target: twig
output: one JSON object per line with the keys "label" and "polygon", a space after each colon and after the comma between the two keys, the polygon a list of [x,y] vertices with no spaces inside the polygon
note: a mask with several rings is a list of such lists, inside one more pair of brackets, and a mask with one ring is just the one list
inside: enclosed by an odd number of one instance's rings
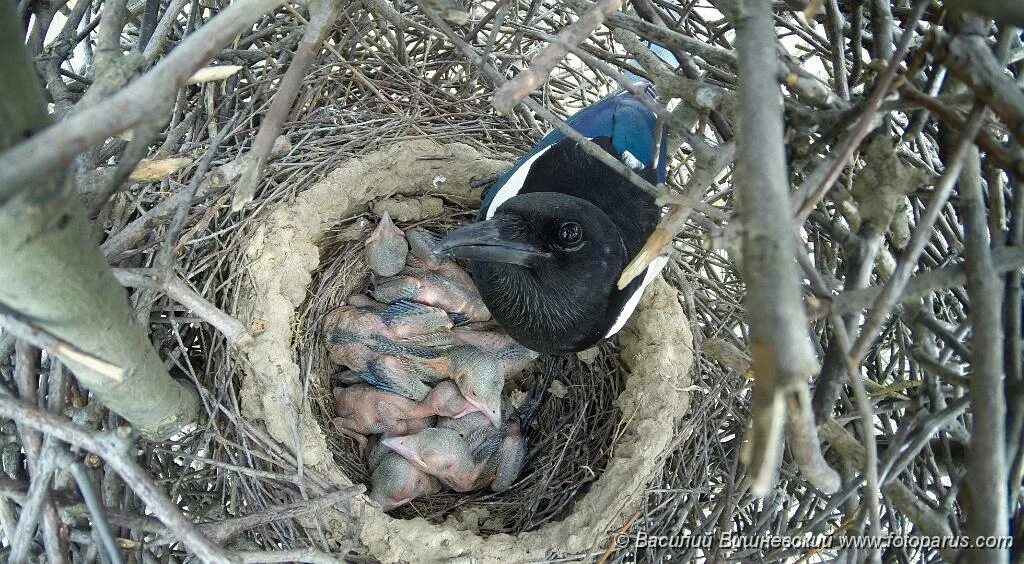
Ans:
{"label": "twig", "polygon": [[[145,213],[108,238],[101,246],[103,253],[109,257],[124,252],[140,239],[149,234],[152,229],[177,210],[184,200],[189,199],[190,195],[187,191],[182,190],[161,201]],[[245,162],[245,156],[241,156],[216,168],[203,179],[193,200],[216,195],[239,177]],[[293,147],[286,137],[281,136],[274,143],[271,158],[276,158],[286,155]]]}
{"label": "twig", "polygon": [[[909,518],[924,536],[946,537],[953,534],[944,516],[936,513],[901,482],[890,481],[882,488],[886,496],[898,510]],[[857,467],[864,468],[866,464],[865,448],[845,429],[837,422],[831,419],[823,422],[818,429],[821,436],[827,442],[845,459]],[[956,561],[956,551],[951,549],[940,550],[944,559],[951,562]]]}
{"label": "twig", "polygon": [[881,325],[902,293],[913,271],[916,267],[918,258],[931,235],[935,223],[958,178],[968,151],[973,147],[973,139],[980,127],[985,114],[983,106],[976,105],[968,119],[955,150],[947,164],[947,169],[941,178],[935,184],[931,201],[915,227],[904,254],[891,278],[882,291],[874,301],[872,307],[857,339],[849,352],[854,364],[858,364],[866,353],[869,345],[874,340]]}
{"label": "twig", "polygon": [[[32,477],[30,485],[14,535],[10,540],[12,549],[10,556],[10,562],[26,562],[41,514],[47,501],[50,487],[57,464],[57,446],[52,444],[52,440],[48,437],[35,466],[37,470]],[[17,401],[7,397],[0,397],[0,403],[8,401]],[[31,427],[30,423],[19,420],[19,422]]]}
{"label": "twig", "polygon": [[160,273],[153,269],[119,269],[114,269],[114,275],[122,285],[160,290],[176,301],[187,307],[198,317],[209,323],[226,337],[230,344],[246,349],[254,343],[254,337],[240,321],[222,311],[191,288],[177,276]]}
{"label": "twig", "polygon": [[19,312],[0,302],[0,325],[8,327],[31,342],[38,348],[45,349],[58,357],[86,367],[113,382],[122,382],[126,374],[124,369],[86,352],[72,344],[63,340],[35,324]]}
{"label": "twig", "polygon": [[[18,525],[37,519],[32,515],[36,511],[42,511],[44,545],[48,560],[55,562],[66,562],[59,535],[59,519],[52,501],[44,492],[37,492],[31,504],[24,503],[23,518]],[[38,401],[38,390],[40,379],[40,350],[23,341],[18,341],[16,346],[15,381],[19,396],[31,402]],[[53,447],[48,439],[44,442],[40,434],[19,424],[17,428],[26,457],[29,475],[34,479],[45,481],[50,478],[44,473],[45,468],[42,460],[45,450],[50,451]],[[58,389],[46,399],[51,410],[58,409],[63,398]],[[11,540],[17,538],[18,532],[9,530]],[[33,534],[34,526],[31,531],[24,531],[20,534]],[[60,366],[58,362],[54,359],[51,364]]]}
{"label": "twig", "polygon": [[163,15],[153,30],[152,39],[144,45],[143,55],[148,64],[154,61],[162,52],[170,34],[169,32],[171,28],[178,16],[190,0],[172,0],[166,9]]}
{"label": "twig", "polygon": [[558,33],[559,42],[552,42],[532,59],[530,67],[496,89],[491,102],[494,108],[501,114],[510,113],[512,109],[545,81],[560,62],[569,52],[567,45],[577,45],[599,28],[607,17],[620,9],[623,0],[598,0],[575,21]]}
{"label": "twig", "polygon": [[1024,96],[1014,79],[1004,73],[1003,69],[982,37],[971,33],[960,34],[950,39],[945,33],[937,29],[938,39],[935,45],[936,56],[946,65],[950,72],[970,86],[977,97],[985,102],[1006,124],[1010,133],[1016,140],[1018,144],[1024,144]]}
{"label": "twig", "polygon": [[83,499],[92,517],[92,524],[103,544],[109,559],[114,564],[120,564],[122,560],[120,550],[115,541],[106,518],[102,502],[97,495],[89,476],[81,462],[75,461],[70,466],[70,470],[78,486]]}
{"label": "twig", "polygon": [[824,195],[834,184],[849,159],[871,129],[876,119],[876,114],[895,79],[901,61],[909,49],[911,41],[914,36],[914,27],[928,5],[928,0],[916,0],[913,16],[908,20],[906,29],[895,52],[889,60],[885,70],[878,80],[866,105],[861,111],[861,117],[843,140],[838,148],[834,149],[829,158],[820,166],[827,166],[828,172],[816,186],[809,186],[813,191],[802,190],[798,193],[805,194],[803,201],[795,208],[799,224],[803,222]]}
{"label": "twig", "polygon": [[177,538],[198,556],[208,562],[232,562],[230,554],[211,542],[153,482],[146,472],[128,454],[127,443],[131,430],[123,427],[114,433],[98,433],[85,430],[62,417],[43,412],[12,398],[0,396],[0,416],[13,419],[55,438],[97,454],[112,468],[152,511],[157,518],[174,533]]}
{"label": "twig", "polygon": [[[963,262],[920,273],[909,278],[902,292],[896,300],[901,303],[909,303],[938,290],[962,286],[966,281],[966,268]],[[810,307],[813,318],[820,319],[831,313],[842,315],[854,314],[869,308],[884,290],[884,286],[871,286],[864,288],[843,292],[833,298],[828,302],[816,300]],[[1024,248],[1015,248],[997,247],[992,252],[993,269],[1000,274],[1011,272],[1024,267]]]}
{"label": "twig", "polygon": [[113,173],[103,186],[93,194],[89,194],[87,205],[93,214],[97,213],[112,195],[118,192],[142,159],[147,155],[150,144],[164,128],[167,124],[161,119],[155,119],[154,121],[144,122],[133,129],[133,136],[122,152]]}
{"label": "twig", "polygon": [[63,168],[78,154],[104,139],[137,125],[170,107],[175,94],[190,76],[216,54],[221,47],[268,11],[282,4],[284,0],[244,0],[233,3],[180,43],[175,49],[141,77],[104,101],[70,116],[0,154],[0,205],[4,204],[15,194],[32,185],[31,179],[52,170]]}
{"label": "twig", "polygon": [[[849,90],[848,76],[846,66],[845,48],[843,32],[843,20],[837,0],[825,0],[826,15],[828,19],[828,24],[826,28],[831,45],[833,83],[835,91],[843,100],[849,100],[850,95]],[[859,32],[855,31],[852,35]]]}
{"label": "twig", "polygon": [[154,259],[154,265],[157,270],[162,271],[166,276],[170,276],[173,271],[172,261],[178,242],[179,237],[187,220],[190,209],[212,163],[213,159],[221,144],[233,128],[237,117],[237,113],[230,118],[210,142],[205,155],[200,161],[187,187],[184,191],[187,195],[183,198],[171,219],[164,237],[164,243]]}
{"label": "twig", "polygon": [[[624,13],[619,12],[610,14],[607,19],[606,26],[626,29],[656,43],[671,49],[678,49],[702,58],[712,63],[732,67],[737,67],[737,55],[735,51],[723,48],[647,22],[635,17]],[[568,0],[565,2],[578,12],[589,10],[594,4],[585,0]]]}
{"label": "twig", "polygon": [[640,512],[636,511],[617,532],[612,540],[598,561],[598,564],[605,564],[618,544],[619,538],[623,535],[627,535],[632,526],[640,516]]}
{"label": "twig", "polygon": [[344,560],[339,559],[321,551],[306,548],[308,549],[299,549],[275,551],[240,551],[236,553],[239,562],[244,563],[269,563],[292,562],[302,562],[314,564],[341,564]]}
{"label": "twig", "polygon": [[253,199],[262,173],[275,140],[279,134],[282,126],[290,111],[309,66],[320,49],[320,45],[331,30],[342,4],[333,0],[317,0],[310,3],[310,21],[305,23],[306,29],[297,51],[280,83],[270,108],[264,118],[249,154],[247,166],[240,179],[232,202],[232,210],[237,212]]}
{"label": "twig", "polygon": [[817,363],[808,336],[808,323],[801,301],[792,226],[779,218],[787,217],[788,178],[783,143],[782,105],[778,92],[775,69],[777,65],[774,29],[770,5],[754,0],[741,0],[737,5],[736,21],[741,131],[736,140],[736,187],[739,197],[738,211],[743,222],[743,255],[741,272],[748,288],[747,302],[755,382],[751,408],[752,431],[743,454],[752,480],[752,493],[765,496],[775,483],[781,458],[783,425],[787,419],[785,398],[788,393],[807,387],[807,378],[817,370]]}
{"label": "twig", "polygon": [[[961,204],[965,220],[966,240],[965,246],[967,285],[970,307],[968,318],[972,326],[970,394],[974,407],[968,471],[973,477],[971,484],[971,506],[967,514],[967,531],[974,536],[1004,536],[1008,533],[1007,482],[1007,466],[1005,456],[1006,401],[1003,385],[1002,281],[993,264],[981,177],[980,155],[977,147],[971,145],[966,153],[959,181]],[[977,555],[972,550],[972,560],[986,559],[990,562],[1008,562],[1008,553]]]}
{"label": "twig", "polygon": [[806,479],[817,488],[827,494],[836,493],[841,485],[840,475],[826,462],[822,454],[810,401],[810,393],[806,386],[800,386],[786,395],[787,435],[797,465]]}
{"label": "twig", "polygon": [[[569,138],[576,142],[582,150],[628,180],[635,186],[651,195],[658,196],[663,192],[657,188],[630,168],[589,139],[580,134],[543,105],[527,96],[522,103]],[[500,86],[505,81],[496,69],[481,58],[474,48],[458,37],[450,27],[439,17],[428,11],[426,14],[432,21],[464,54],[468,58],[476,63],[478,67],[492,84]]]}

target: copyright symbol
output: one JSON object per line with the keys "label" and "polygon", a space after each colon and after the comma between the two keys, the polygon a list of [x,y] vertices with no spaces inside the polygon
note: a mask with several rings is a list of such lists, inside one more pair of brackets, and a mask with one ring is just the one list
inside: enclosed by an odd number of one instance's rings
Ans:
{"label": "copyright symbol", "polygon": [[630,536],[626,533],[616,533],[614,541],[616,548],[621,549],[628,548],[630,541]]}

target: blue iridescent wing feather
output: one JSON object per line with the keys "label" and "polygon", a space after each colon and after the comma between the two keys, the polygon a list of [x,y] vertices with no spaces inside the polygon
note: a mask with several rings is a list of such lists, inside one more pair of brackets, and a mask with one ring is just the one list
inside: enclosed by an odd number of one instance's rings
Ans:
{"label": "blue iridescent wing feather", "polygon": [[[629,92],[619,91],[576,113],[566,122],[582,135],[589,138],[609,137],[620,161],[628,154],[645,167],[651,167],[657,162],[657,180],[661,182],[665,181],[667,158],[667,144],[664,131],[660,143],[655,143],[657,132],[657,118],[644,104]],[[482,219],[496,194],[515,172],[537,153],[566,138],[562,132],[556,129],[548,133],[530,152],[525,155],[507,172],[497,180],[486,195],[477,219]],[[654,92],[653,87],[648,84],[647,89],[653,100]],[[654,156],[656,146],[661,148],[656,162]]]}

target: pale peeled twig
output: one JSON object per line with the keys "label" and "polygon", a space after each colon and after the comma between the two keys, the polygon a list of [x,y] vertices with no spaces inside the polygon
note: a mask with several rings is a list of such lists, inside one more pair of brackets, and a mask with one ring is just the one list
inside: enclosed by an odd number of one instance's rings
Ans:
{"label": "pale peeled twig", "polygon": [[186,85],[193,85],[208,82],[212,82],[225,79],[233,75],[244,67],[237,65],[220,65],[201,68],[191,75],[185,82]]}
{"label": "pale peeled twig", "polygon": [[0,325],[5,326],[21,336],[38,348],[45,349],[60,359],[76,364],[81,365],[114,382],[119,383],[123,381],[126,371],[121,367],[88,353],[33,323],[19,312],[0,303]]}
{"label": "pale peeled twig", "polygon": [[128,176],[128,181],[139,182],[153,182],[161,180],[167,176],[186,166],[192,162],[192,158],[182,157],[176,157],[165,159],[143,159]]}

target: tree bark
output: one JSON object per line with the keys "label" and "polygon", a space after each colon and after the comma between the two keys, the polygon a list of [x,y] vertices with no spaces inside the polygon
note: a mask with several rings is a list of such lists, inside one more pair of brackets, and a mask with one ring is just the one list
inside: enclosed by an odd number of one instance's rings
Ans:
{"label": "tree bark", "polygon": [[[101,402],[150,437],[163,437],[195,420],[199,402],[194,391],[171,378],[142,328],[135,322],[125,294],[93,240],[82,204],[71,189],[69,171],[61,168],[36,176],[28,186],[4,186],[0,191],[15,195],[0,207],[0,304],[17,313],[21,321],[42,330],[88,354],[125,370],[120,382],[76,356],[60,358]],[[13,14],[13,5],[5,4],[0,13],[0,72],[0,150],[5,150],[49,125],[45,99]],[[33,342],[32,331],[18,331],[18,336]]]}
{"label": "tree bark", "polygon": [[[807,379],[819,368],[809,339],[808,322],[803,305],[796,261],[795,226],[787,219],[793,216],[789,206],[789,178],[784,150],[783,105],[777,74],[776,38],[770,4],[755,0],[737,2],[735,21],[738,58],[739,98],[736,153],[736,188],[739,217],[742,221],[742,275],[748,290],[746,305],[750,322],[755,384],[752,400],[752,429],[745,458],[750,470],[754,495],[765,495],[774,486],[781,458],[783,425],[786,420],[786,397],[793,392],[806,396]],[[816,431],[812,428],[806,432],[806,442],[817,442]],[[838,476],[829,475],[829,485],[836,485]]]}

